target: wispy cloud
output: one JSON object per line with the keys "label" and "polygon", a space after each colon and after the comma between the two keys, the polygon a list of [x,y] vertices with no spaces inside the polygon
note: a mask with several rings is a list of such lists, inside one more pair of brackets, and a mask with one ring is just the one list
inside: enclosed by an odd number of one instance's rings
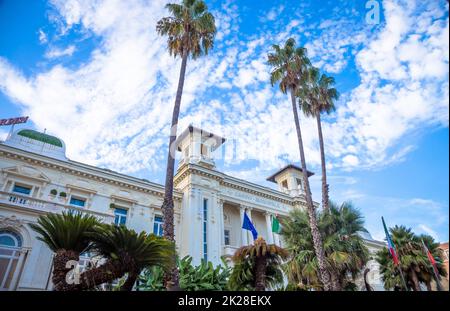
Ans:
{"label": "wispy cloud", "polygon": [[[239,169],[232,168],[237,162],[250,159],[263,176],[286,163],[299,160],[290,104],[287,97],[269,83],[269,68],[265,59],[272,43],[281,43],[291,35],[307,45],[314,64],[330,72],[340,73],[354,62],[360,79],[360,85],[343,95],[333,120],[325,120],[323,125],[330,169],[377,168],[400,161],[414,148],[414,144],[401,143],[405,137],[428,126],[448,126],[448,18],[443,13],[442,4],[387,1],[383,3],[385,23],[372,30],[367,27],[352,9],[345,9],[343,14],[306,22],[307,15],[287,18],[271,29],[258,30],[252,34],[240,33],[240,9],[234,1],[228,1],[213,9],[219,25],[215,48],[209,56],[195,61],[189,60],[182,105],[180,129],[193,122],[228,138],[225,149],[233,142],[237,157],[223,164],[228,173],[237,174]],[[164,7],[166,1],[148,1],[140,0],[120,1],[54,0],[51,18],[60,36],[95,36],[98,43],[83,62],[70,66],[58,62],[57,57],[75,53],[75,45],[62,49],[51,49],[46,53],[57,64],[27,77],[7,59],[0,58],[0,89],[14,101],[20,103],[39,129],[44,128],[68,141],[68,154],[71,158],[129,173],[162,171],[166,140],[180,63],[167,54],[165,38],[158,37],[155,31],[156,20],[168,14]],[[308,163],[314,168],[320,163],[315,122],[302,116],[301,120]],[[278,6],[269,11],[268,18],[282,13],[283,9]]]}
{"label": "wispy cloud", "polygon": [[73,45],[71,45],[66,48],[62,49],[60,49],[55,47],[51,47],[45,54],[45,57],[51,59],[57,58],[65,56],[72,56],[72,54],[76,51],[76,47]]}

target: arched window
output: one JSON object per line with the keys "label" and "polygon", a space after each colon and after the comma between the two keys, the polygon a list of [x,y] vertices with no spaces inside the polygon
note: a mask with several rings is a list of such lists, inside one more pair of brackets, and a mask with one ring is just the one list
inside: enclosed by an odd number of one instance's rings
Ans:
{"label": "arched window", "polygon": [[20,272],[20,267],[18,270],[18,264],[20,255],[20,251],[22,246],[22,237],[14,231],[8,230],[0,230],[0,290],[10,290],[15,288],[15,284],[17,279],[16,273]]}
{"label": "arched window", "polygon": [[21,247],[22,245],[22,239],[20,235],[12,231],[8,230],[0,230],[0,246],[15,247]]}

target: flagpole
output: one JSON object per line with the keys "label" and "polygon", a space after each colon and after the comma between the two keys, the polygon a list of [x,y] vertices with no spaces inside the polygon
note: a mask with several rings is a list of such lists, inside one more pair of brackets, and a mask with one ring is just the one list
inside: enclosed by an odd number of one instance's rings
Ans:
{"label": "flagpole", "polygon": [[405,291],[409,291],[408,290],[404,276],[401,268],[399,264],[397,267],[401,277],[403,285],[405,289]]}
{"label": "flagpole", "polygon": [[388,245],[389,252],[393,258],[394,262],[394,266],[397,267],[400,274],[405,291],[409,291],[408,290],[404,276],[403,272],[399,264],[400,262],[399,258],[396,253],[395,246],[391,240],[390,236],[383,217],[381,217],[383,226],[386,236],[386,238]]}
{"label": "flagpole", "polygon": [[[434,276],[436,283],[437,289],[438,291],[442,291],[443,290],[439,280],[438,272],[437,274],[436,268],[433,264],[433,262],[431,262],[434,274]],[[422,244],[428,258],[428,255],[429,251],[424,242],[422,238],[421,240]]]}

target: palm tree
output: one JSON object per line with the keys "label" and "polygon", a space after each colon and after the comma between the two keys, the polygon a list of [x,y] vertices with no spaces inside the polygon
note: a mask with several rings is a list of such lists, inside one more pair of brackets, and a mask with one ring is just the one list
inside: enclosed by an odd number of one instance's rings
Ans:
{"label": "palm tree", "polygon": [[92,287],[121,277],[127,274],[127,278],[121,288],[122,291],[128,291],[132,290],[134,284],[144,268],[150,268],[155,266],[160,267],[165,271],[169,271],[175,264],[173,260],[175,254],[174,243],[164,238],[151,234],[148,235],[143,231],[139,234],[133,230],[128,229],[124,226],[107,225],[103,225],[101,230],[95,231],[91,236],[93,254],[107,260],[102,266],[88,270],[81,275],[81,289],[87,289]]}
{"label": "palm tree", "polygon": [[[446,272],[442,263],[441,251],[437,246],[432,237],[426,236],[418,236],[409,228],[402,226],[394,226],[390,231],[392,239],[397,251],[399,259],[399,267],[403,272],[408,290],[421,291],[420,283],[425,283],[430,291],[433,272],[432,267],[427,256],[422,247],[421,240],[423,239],[436,261],[438,269],[438,274],[442,276],[446,276]],[[403,288],[398,269],[394,264],[389,252],[386,248],[378,252],[376,259],[380,266],[380,272],[386,289]]]}
{"label": "palm tree", "polygon": [[[361,213],[353,207],[351,203],[345,202],[339,206],[331,202],[329,212],[319,213],[318,222],[321,234],[324,239],[324,249],[326,257],[326,267],[336,279],[333,288],[338,291],[351,286],[370,257],[368,251],[359,233],[366,231]],[[324,289],[319,277],[318,261],[314,250],[312,237],[308,222],[308,214],[302,210],[293,210],[283,226],[281,233],[292,258],[284,266],[289,282],[299,288]]]}
{"label": "palm tree", "polygon": [[296,102],[296,96],[299,89],[305,85],[308,67],[310,63],[307,57],[305,48],[297,48],[295,39],[289,38],[282,49],[279,45],[272,45],[274,53],[269,53],[268,58],[268,62],[273,68],[271,75],[271,82],[272,86],[278,83],[281,91],[285,94],[290,93],[299,149],[305,189],[305,193],[309,219],[309,224],[313,239],[314,248],[318,262],[320,279],[324,286],[325,290],[332,290],[330,279],[330,275],[326,268],[325,257],[321,236],[318,228],[315,209],[313,204],[307,172],[306,163]]}
{"label": "palm tree", "polygon": [[328,114],[335,110],[334,101],[339,98],[339,94],[336,89],[331,86],[335,84],[334,77],[330,77],[324,74],[320,75],[318,68],[311,67],[308,72],[309,79],[307,87],[301,88],[299,91],[299,98],[300,106],[305,115],[308,116],[316,117],[317,123],[321,159],[322,179],[322,206],[325,211],[328,211],[329,207],[329,185],[327,184],[325,155],[321,121],[321,114],[324,112]]}
{"label": "palm tree", "polygon": [[288,254],[286,250],[274,244],[268,245],[262,237],[258,237],[255,241],[253,245],[244,246],[238,249],[233,256],[232,259],[236,265],[230,278],[231,283],[240,283],[246,280],[254,280],[253,287],[256,291],[264,291],[267,285],[271,285],[267,281],[268,269],[272,270],[270,274],[271,276],[278,275],[278,277],[270,279],[280,281],[281,271],[279,268],[282,260],[287,258]]}
{"label": "palm tree", "polygon": [[[415,238],[416,243],[424,243],[432,255],[436,262],[437,269],[437,273],[438,277],[448,275],[442,263],[443,261],[443,252],[441,248],[439,248],[439,243],[436,242],[432,236],[426,235],[420,235]],[[427,262],[427,265],[421,267],[421,270],[419,274],[419,280],[425,284],[428,291],[432,290],[431,284],[435,277],[434,268],[430,262],[424,250],[421,254],[422,256],[426,257],[425,261]]]}
{"label": "palm tree", "polygon": [[67,266],[68,261],[74,261],[78,262],[80,253],[88,251],[90,247],[90,236],[99,224],[96,218],[90,215],[70,212],[64,212],[61,214],[49,214],[39,217],[36,223],[30,224],[31,228],[38,233],[37,239],[45,243],[55,254],[53,261],[53,269],[52,280],[55,291],[65,291],[74,289],[75,284],[67,284],[66,277],[69,272],[72,268]]}
{"label": "palm tree", "polygon": [[[208,12],[206,4],[201,0],[183,0],[181,4],[167,4],[166,7],[170,12],[171,16],[163,18],[157,22],[156,31],[161,35],[168,36],[168,47],[169,53],[175,57],[180,56],[182,60],[175,102],[172,115],[171,129],[167,162],[164,200],[162,206],[164,222],[163,227],[164,236],[169,240],[174,241],[173,188],[173,182],[175,158],[174,157],[175,148],[174,143],[176,139],[179,114],[188,56],[190,56],[194,59],[203,55],[206,55],[213,46],[214,38],[216,31],[214,16]],[[171,282],[173,286],[177,287],[179,282],[178,270],[174,269],[166,279]]]}

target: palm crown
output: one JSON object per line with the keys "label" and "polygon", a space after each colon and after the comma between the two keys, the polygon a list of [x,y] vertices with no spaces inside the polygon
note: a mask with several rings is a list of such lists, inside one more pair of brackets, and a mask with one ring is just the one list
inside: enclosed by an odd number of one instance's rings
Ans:
{"label": "palm crown", "polygon": [[165,239],[152,234],[147,235],[143,230],[139,235],[136,231],[128,229],[124,226],[105,225],[103,230],[98,230],[91,235],[93,253],[104,258],[118,261],[123,265],[130,265],[138,271],[148,266],[160,266],[167,269],[174,265],[173,256],[175,251],[173,243]]}
{"label": "palm crown", "polygon": [[280,89],[284,94],[289,90],[296,90],[301,84],[305,82],[305,74],[310,62],[306,55],[306,49],[302,47],[297,48],[295,40],[292,37],[285,42],[284,48],[277,45],[272,46],[274,53],[268,53],[268,62],[273,68],[270,79],[272,86],[279,82]]}
{"label": "palm crown", "polygon": [[54,252],[62,249],[67,250],[71,250],[80,253],[88,250],[91,246],[89,237],[95,230],[99,224],[98,220],[93,216],[79,213],[69,212],[64,212],[61,214],[48,214],[43,217],[39,217],[37,224],[30,224],[30,227],[39,234],[37,238],[43,242]]}
{"label": "palm crown", "polygon": [[157,24],[156,29],[159,34],[168,36],[168,48],[171,55],[175,56],[181,56],[185,53],[191,55],[194,59],[204,54],[208,54],[208,52],[213,46],[214,38],[216,31],[214,16],[208,12],[206,4],[200,0],[183,0],[181,4],[176,4],[170,3],[165,6],[170,11],[171,16],[162,18]]}
{"label": "palm crown", "polygon": [[320,74],[319,68],[311,67],[307,73],[307,86],[299,89],[297,95],[299,96],[301,109],[308,116],[316,116],[319,114],[324,112],[329,113],[335,110],[334,101],[339,98],[339,94],[336,88],[332,87],[335,83],[334,78],[325,74]]}
{"label": "palm crown", "polygon": [[[348,202],[345,202],[339,206],[333,203],[330,204],[330,213],[319,213],[319,228],[322,234],[324,241],[324,248],[328,269],[335,271],[339,278],[339,282],[342,288],[349,284],[348,275],[354,280],[369,258],[368,250],[358,232],[366,232],[363,219],[361,213]],[[295,210],[291,212],[291,218],[285,222],[282,231],[283,237],[287,245],[287,249],[292,253],[292,258],[285,266],[288,278],[291,283],[302,286],[306,285],[314,288],[319,288],[318,268],[316,255],[313,249],[313,243],[308,223],[308,214],[301,210]]]}

